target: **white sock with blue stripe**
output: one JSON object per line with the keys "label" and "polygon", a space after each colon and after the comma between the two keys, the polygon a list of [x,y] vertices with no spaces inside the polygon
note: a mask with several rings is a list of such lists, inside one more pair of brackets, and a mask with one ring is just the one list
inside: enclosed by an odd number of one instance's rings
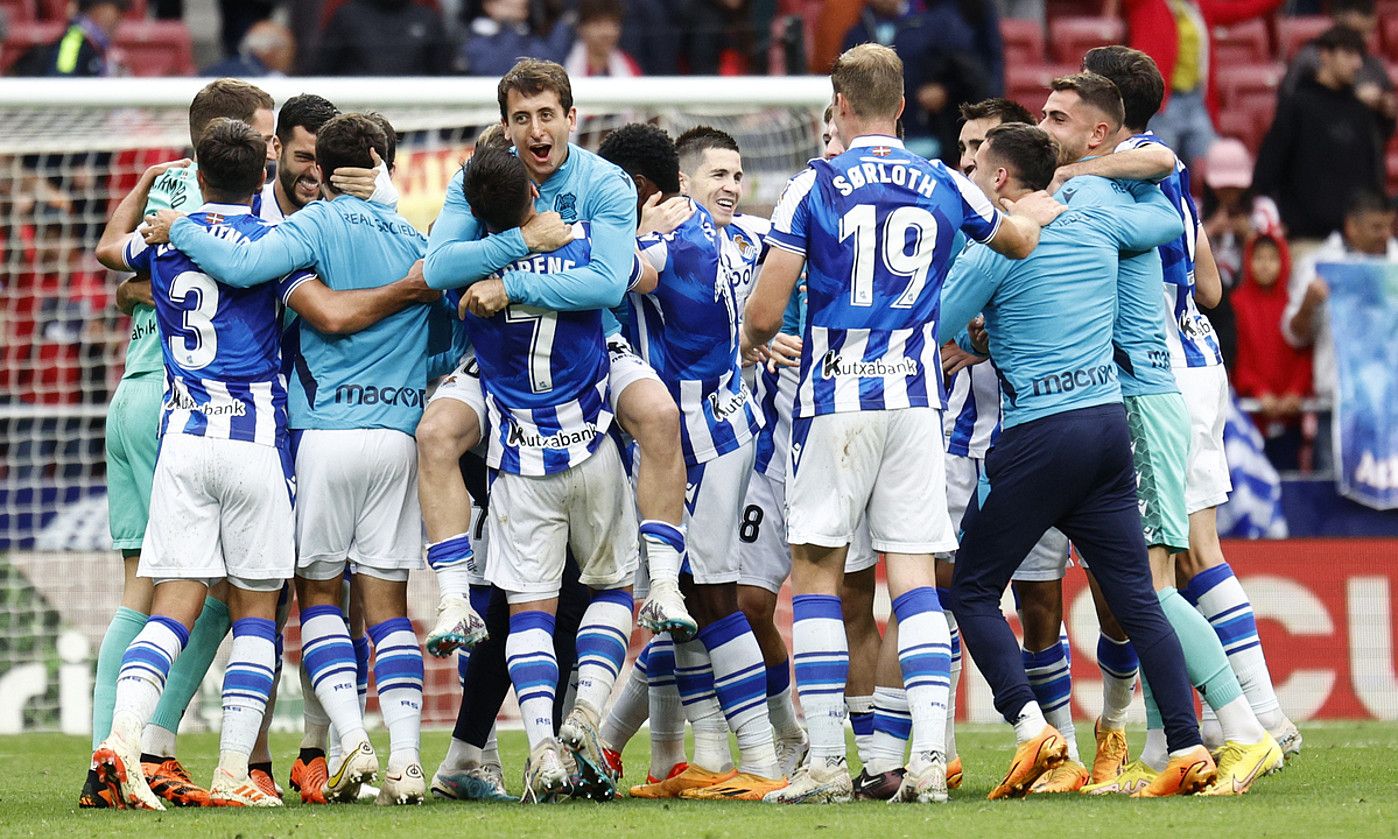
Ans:
{"label": "white sock with blue stripe", "polygon": [[1034,652],[1022,650],[1022,658],[1029,684],[1046,720],[1062,734],[1067,744],[1070,761],[1080,761],[1072,718],[1070,669],[1064,646],[1060,641],[1046,650]]}
{"label": "white sock with blue stripe", "polygon": [[684,526],[657,520],[643,520],[640,525],[639,533],[644,546],[649,576],[652,584],[658,581],[678,585],[678,577],[680,572],[681,558],[686,548],[686,535]]}
{"label": "white sock with blue stripe", "polygon": [[139,748],[142,731],[154,712],[165,686],[172,665],[188,641],[189,630],[173,618],[161,615],[152,615],[125,651],[117,677],[112,731],[121,735]]}
{"label": "white sock with blue stripe", "polygon": [[740,610],[702,628],[698,636],[708,651],[713,668],[716,693],[730,728],[735,734],[739,749],[739,768],[741,772],[774,779],[780,775],[775,752],[772,727],[767,710],[766,670],[760,648],[745,615]]}
{"label": "white sock with blue stripe", "polygon": [[223,712],[220,740],[220,766],[237,778],[247,775],[249,756],[256,742],[273,688],[277,635],[275,622],[269,619],[248,617],[233,621],[231,653],[224,674],[222,698]]}
{"label": "white sock with blue stripe", "polygon": [[358,673],[355,648],[350,639],[345,621],[338,607],[331,605],[319,605],[303,610],[301,614],[302,666],[308,670],[312,687],[333,725],[333,733],[342,750],[349,751],[367,738],[357,688]]}
{"label": "white sock with blue stripe", "polygon": [[615,702],[611,705],[599,731],[599,735],[606,746],[621,752],[635,735],[649,715],[649,680],[647,671],[650,652],[654,643],[653,639],[642,650],[634,662],[628,678]]}
{"label": "white sock with blue stripe", "polygon": [[590,713],[594,719],[599,721],[626,658],[630,630],[633,620],[633,598],[629,590],[619,589],[596,592],[583,616],[578,630],[576,651],[577,667],[577,684],[575,705]]}
{"label": "white sock with blue stripe", "polygon": [[911,752],[915,755],[927,752],[945,754],[945,736],[950,678],[950,634],[934,589],[930,587],[919,587],[904,593],[893,601],[893,610],[899,622],[898,648],[900,666],[908,699],[912,728]]}
{"label": "white sock with blue stripe", "polygon": [[949,588],[937,587],[938,600],[944,605],[943,615],[948,626],[951,650],[950,671],[950,679],[947,703],[946,734],[946,758],[949,763],[958,755],[955,736],[957,693],[962,669],[962,647],[959,627],[953,613],[944,606],[950,599]]}
{"label": "white sock with blue stripe", "polygon": [[[647,676],[649,687],[649,697],[651,776],[664,779],[674,767],[686,760],[685,733],[686,714],[677,685],[675,645],[670,635],[656,635],[648,645]],[[717,707],[717,699],[713,696],[712,703]]]}
{"label": "white sock with blue stripe", "polygon": [[1100,717],[1103,728],[1121,730],[1125,728],[1128,709],[1132,700],[1139,669],[1139,660],[1129,640],[1118,641],[1100,633],[1097,648],[1097,657],[1103,680],[1103,709]]}
{"label": "white sock with blue stripe", "polygon": [[473,560],[473,553],[469,533],[461,533],[436,543],[427,545],[427,563],[436,575],[440,596],[450,595],[467,596],[470,590],[470,567]]}
{"label": "white sock with blue stripe", "polygon": [[420,733],[423,696],[424,666],[422,652],[410,621],[405,616],[387,620],[369,628],[368,634],[374,645],[374,674],[381,715],[390,735],[389,771],[396,772],[413,763],[420,763]]}
{"label": "white sock with blue stripe", "polygon": [[1195,575],[1181,593],[1209,621],[1223,646],[1229,662],[1258,721],[1270,731],[1275,731],[1284,721],[1258,634],[1255,615],[1249,599],[1227,562]]}
{"label": "white sock with blue stripe", "polygon": [[555,619],[553,615],[540,611],[526,611],[511,615],[509,622],[510,631],[506,643],[506,656],[508,672],[515,691],[528,741],[531,749],[555,735],[553,708],[559,676],[559,670],[553,644]]}
{"label": "white sock with blue stripe", "polygon": [[791,686],[791,665],[789,659],[784,659],[779,663],[766,666],[766,685],[768,714],[776,737],[786,739],[799,740],[805,733],[794,707]]}
{"label": "white sock with blue stripe", "polygon": [[832,759],[844,758],[846,752],[844,726],[846,711],[844,692],[848,676],[848,646],[839,596],[828,595],[796,595],[793,599],[793,659],[798,693],[806,720],[812,758]]}
{"label": "white sock with blue stripe", "polygon": [[909,712],[906,691],[902,688],[876,686],[873,695],[874,728],[869,747],[869,759],[865,764],[865,770],[872,775],[893,770],[904,766],[908,741],[911,735],[912,724]]}
{"label": "white sock with blue stripe", "polygon": [[708,651],[698,639],[691,640],[675,645],[675,680],[685,715],[694,731],[694,752],[693,765],[712,772],[725,772],[732,768],[732,763],[728,740],[729,728],[716,693],[715,682]]}

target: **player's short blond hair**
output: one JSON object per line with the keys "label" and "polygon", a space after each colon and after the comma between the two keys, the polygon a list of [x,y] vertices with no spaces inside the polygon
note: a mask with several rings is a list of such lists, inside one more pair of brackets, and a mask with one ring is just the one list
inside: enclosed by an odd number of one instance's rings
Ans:
{"label": "player's short blond hair", "polygon": [[903,79],[903,64],[894,49],[876,44],[866,43],[854,47],[841,54],[832,68],[831,79],[834,92],[843,95],[856,116],[865,119],[896,119],[901,111],[904,90]]}
{"label": "player's short blond hair", "polygon": [[189,119],[191,146],[197,146],[209,124],[215,119],[220,117],[238,120],[250,124],[256,112],[261,109],[274,110],[275,103],[271,96],[260,88],[248,82],[233,78],[221,78],[208,83],[196,95],[190,104]]}

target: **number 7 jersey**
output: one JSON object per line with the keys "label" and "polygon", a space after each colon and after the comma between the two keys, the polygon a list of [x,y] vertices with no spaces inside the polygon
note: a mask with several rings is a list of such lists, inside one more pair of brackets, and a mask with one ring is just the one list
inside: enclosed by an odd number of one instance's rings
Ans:
{"label": "number 7 jersey", "polygon": [[773,215],[769,244],[806,257],[808,313],[794,415],[803,417],[834,413],[944,406],[936,330],[942,284],[955,254],[953,240],[959,228],[975,241],[987,242],[997,233],[1001,217],[981,191],[960,174],[905,150],[895,137],[863,136],[856,138],[845,153],[828,161],[815,160],[789,183]]}

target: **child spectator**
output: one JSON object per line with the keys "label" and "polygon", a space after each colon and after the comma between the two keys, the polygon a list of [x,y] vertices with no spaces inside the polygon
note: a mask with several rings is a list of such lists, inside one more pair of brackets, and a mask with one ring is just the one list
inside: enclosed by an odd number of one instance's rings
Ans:
{"label": "child spectator", "polygon": [[1240,397],[1258,399],[1262,406],[1253,416],[1265,439],[1265,453],[1278,470],[1298,469],[1302,440],[1301,403],[1312,391],[1312,361],[1310,349],[1295,349],[1283,337],[1280,326],[1283,313],[1286,309],[1291,266],[1287,243],[1274,229],[1253,234],[1245,243],[1242,278],[1231,297],[1237,332],[1237,358],[1232,370],[1232,382]]}
{"label": "child spectator", "polygon": [[620,0],[581,0],[578,7],[577,38],[563,63],[571,78],[590,76],[634,77],[642,74],[641,69],[631,57],[618,48],[622,34],[623,11]]}

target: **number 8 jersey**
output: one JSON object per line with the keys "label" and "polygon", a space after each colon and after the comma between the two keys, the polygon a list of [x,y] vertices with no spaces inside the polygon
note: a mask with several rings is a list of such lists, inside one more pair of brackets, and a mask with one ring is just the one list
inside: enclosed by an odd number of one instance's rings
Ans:
{"label": "number 8 jersey", "polygon": [[837,413],[944,405],[936,330],[942,284],[955,253],[952,243],[958,228],[980,243],[994,238],[1001,216],[977,187],[939,161],[929,161],[906,150],[896,138],[871,135],[856,138],[845,153],[828,161],[815,160],[789,183],[773,215],[770,244],[806,257],[808,314],[794,415],[800,417]]}
{"label": "number 8 jersey", "polygon": [[[287,442],[287,391],[281,371],[279,286],[298,281],[306,272],[299,272],[279,282],[242,287],[215,281],[185,254],[168,244],[147,249],[138,237],[130,238],[123,258],[131,269],[150,274],[166,375],[166,389],[159,432],[244,441],[279,447]],[[218,236],[233,240],[258,239],[274,228],[252,214],[248,206],[207,203],[189,218]]]}

